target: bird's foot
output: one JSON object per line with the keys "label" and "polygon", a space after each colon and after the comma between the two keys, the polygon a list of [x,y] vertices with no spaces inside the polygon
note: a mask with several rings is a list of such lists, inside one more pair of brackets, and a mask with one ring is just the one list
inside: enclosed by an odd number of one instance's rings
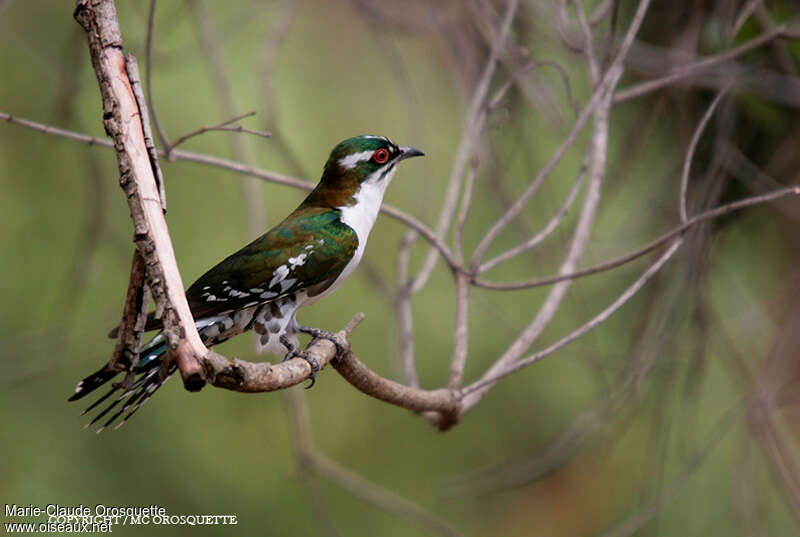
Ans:
{"label": "bird's foot", "polygon": [[342,358],[344,354],[344,349],[335,333],[320,329],[301,325],[297,325],[297,331],[308,334],[312,336],[312,342],[317,339],[325,339],[333,343],[336,348],[336,355],[335,360],[338,360]]}
{"label": "bird's foot", "polygon": [[285,335],[280,335],[280,341],[288,351],[284,357],[283,362],[297,357],[301,358],[307,362],[311,369],[311,374],[309,378],[312,382],[305,389],[309,389],[314,386],[315,382],[316,374],[320,369],[319,364],[316,359],[307,352],[301,350],[288,339]]}

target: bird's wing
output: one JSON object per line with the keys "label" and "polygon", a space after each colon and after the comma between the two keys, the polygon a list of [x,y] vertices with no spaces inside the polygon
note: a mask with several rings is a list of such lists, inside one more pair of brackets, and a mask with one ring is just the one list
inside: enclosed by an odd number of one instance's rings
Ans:
{"label": "bird's wing", "polygon": [[326,208],[316,208],[291,215],[282,223],[248,245],[224,260],[200,277],[186,292],[193,316],[198,319],[257,304],[275,300],[301,289],[310,289],[310,294],[318,294],[334,282],[355,253],[358,243],[357,234],[339,219],[339,211]]}

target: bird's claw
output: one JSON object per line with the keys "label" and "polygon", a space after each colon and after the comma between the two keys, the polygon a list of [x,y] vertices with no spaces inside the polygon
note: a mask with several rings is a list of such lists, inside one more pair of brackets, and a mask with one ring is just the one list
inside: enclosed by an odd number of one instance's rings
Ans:
{"label": "bird's claw", "polygon": [[316,373],[321,369],[317,360],[307,352],[301,350],[290,342],[286,336],[281,336],[280,341],[288,350],[287,354],[284,356],[283,361],[287,361],[296,357],[301,358],[309,364],[311,371],[309,378],[312,382],[304,389],[309,389],[315,385]]}
{"label": "bird's claw", "polygon": [[312,345],[314,340],[323,339],[330,341],[336,346],[336,355],[335,360],[338,360],[342,358],[345,352],[344,348],[341,344],[336,334],[332,332],[312,327],[299,325],[297,329],[301,332],[312,336]]}

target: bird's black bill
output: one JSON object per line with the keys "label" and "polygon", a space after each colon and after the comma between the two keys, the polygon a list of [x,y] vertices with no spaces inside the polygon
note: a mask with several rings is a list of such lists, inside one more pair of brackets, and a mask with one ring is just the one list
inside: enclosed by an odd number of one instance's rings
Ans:
{"label": "bird's black bill", "polygon": [[413,157],[424,156],[424,152],[416,148],[412,147],[401,147],[400,149],[401,153],[397,159],[398,161]]}

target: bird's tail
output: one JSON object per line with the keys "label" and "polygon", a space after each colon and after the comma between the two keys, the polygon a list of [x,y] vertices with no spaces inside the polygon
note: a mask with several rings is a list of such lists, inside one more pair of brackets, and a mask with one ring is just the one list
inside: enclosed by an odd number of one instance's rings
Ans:
{"label": "bird's tail", "polygon": [[163,384],[175,370],[176,366],[172,364],[167,372],[162,372],[161,367],[166,350],[166,342],[163,334],[159,334],[147,344],[141,348],[139,360],[131,372],[123,372],[109,368],[107,365],[78,383],[74,394],[68,400],[75,401],[91,393],[121,373],[126,375],[121,382],[113,383],[110,390],[87,408],[82,414],[86,414],[114,395],[117,394],[106,408],[85,425],[89,428],[110,412],[122,404],[97,431],[99,433],[114,422],[121,416],[125,415],[115,428],[121,427]]}

